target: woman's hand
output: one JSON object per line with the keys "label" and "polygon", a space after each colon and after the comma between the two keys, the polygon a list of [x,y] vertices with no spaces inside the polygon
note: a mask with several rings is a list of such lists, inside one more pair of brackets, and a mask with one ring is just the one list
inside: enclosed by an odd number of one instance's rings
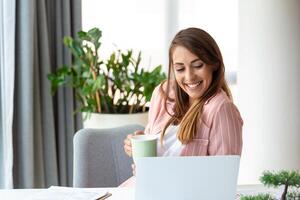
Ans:
{"label": "woman's hand", "polygon": [[124,141],[124,150],[127,155],[131,157],[132,156],[132,152],[131,139],[133,135],[140,135],[144,134],[144,132],[140,130],[139,130],[137,131],[136,131],[132,134],[127,135],[126,139]]}

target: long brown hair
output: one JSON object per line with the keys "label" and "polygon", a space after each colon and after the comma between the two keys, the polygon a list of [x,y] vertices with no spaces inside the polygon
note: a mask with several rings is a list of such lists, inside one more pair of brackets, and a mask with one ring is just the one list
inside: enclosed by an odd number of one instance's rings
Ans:
{"label": "long brown hair", "polygon": [[[178,139],[185,145],[195,138],[196,130],[199,121],[201,124],[201,118],[203,107],[206,101],[212,97],[221,89],[223,89],[229,98],[232,99],[231,93],[224,76],[225,72],[225,69],[222,56],[219,47],[213,38],[206,32],[198,28],[187,28],[177,33],[171,43],[169,50],[169,64],[167,84],[165,91],[162,89],[162,83],[160,90],[163,94],[164,98],[164,106],[166,110],[171,117],[164,127],[161,137],[161,141],[162,143],[167,127],[173,124],[180,124],[178,135]],[[189,97],[187,93],[180,88],[180,87],[175,80],[173,85],[170,80],[174,77],[172,54],[176,46],[180,46],[184,47],[197,56],[206,64],[214,68],[213,72],[212,81],[209,87],[198,100],[193,101],[192,105],[189,105]],[[167,110],[167,101],[175,101],[172,114]],[[170,95],[171,86],[175,94],[175,99],[171,99],[169,93]]]}

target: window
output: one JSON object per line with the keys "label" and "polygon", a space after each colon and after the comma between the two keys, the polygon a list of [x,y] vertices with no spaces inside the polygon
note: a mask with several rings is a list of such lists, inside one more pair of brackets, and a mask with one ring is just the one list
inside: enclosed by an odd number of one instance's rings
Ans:
{"label": "window", "polygon": [[102,45],[100,48],[100,52],[106,59],[113,50],[120,49],[122,50],[133,49],[136,54],[140,51],[142,51],[142,66],[146,68],[153,68],[158,65],[163,63],[165,59],[164,57],[166,53],[164,49],[165,42],[163,37],[164,33],[164,9],[161,5],[161,0],[155,0],[150,1],[144,0],[128,0],[124,1],[120,0],[112,0],[108,1],[100,0],[86,0],[82,2],[82,11],[83,29],[88,30],[94,27],[98,27],[102,32]]}
{"label": "window", "polygon": [[229,0],[225,1],[221,0],[179,0],[178,5],[178,30],[188,27],[198,27],[208,32],[216,41],[222,53],[225,67],[226,71],[226,78],[230,86],[234,99],[236,99],[237,92],[236,77],[238,58],[238,0]]}
{"label": "window", "polygon": [[231,87],[234,98],[236,91],[236,75],[238,58],[238,0],[229,0],[225,1],[221,0],[154,0],[150,1],[146,0],[129,0],[125,1],[119,0],[112,0],[108,1],[100,0],[84,0],[82,3],[83,30],[87,30],[93,27],[98,27],[103,31],[102,44],[99,52],[106,58],[113,50],[120,49],[124,50],[128,49],[132,49],[137,53],[140,49],[142,52],[142,66],[148,69],[156,66],[162,63],[165,70],[167,70],[168,48],[170,40],[178,30],[192,26],[202,28],[211,34],[218,44],[222,52],[226,70],[226,77]]}

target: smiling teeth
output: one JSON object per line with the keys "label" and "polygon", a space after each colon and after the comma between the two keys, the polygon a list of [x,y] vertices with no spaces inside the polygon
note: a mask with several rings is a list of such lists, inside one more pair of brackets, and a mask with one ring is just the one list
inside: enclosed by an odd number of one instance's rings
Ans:
{"label": "smiling teeth", "polygon": [[193,84],[185,84],[190,88],[194,88],[201,84],[201,80],[200,82]]}

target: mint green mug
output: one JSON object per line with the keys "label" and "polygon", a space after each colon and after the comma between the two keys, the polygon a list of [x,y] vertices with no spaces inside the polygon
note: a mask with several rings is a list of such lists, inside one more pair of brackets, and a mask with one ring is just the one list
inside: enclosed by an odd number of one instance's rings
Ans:
{"label": "mint green mug", "polygon": [[134,160],[137,157],[156,157],[157,155],[157,142],[158,136],[156,135],[135,135],[131,138],[132,152],[132,156]]}

